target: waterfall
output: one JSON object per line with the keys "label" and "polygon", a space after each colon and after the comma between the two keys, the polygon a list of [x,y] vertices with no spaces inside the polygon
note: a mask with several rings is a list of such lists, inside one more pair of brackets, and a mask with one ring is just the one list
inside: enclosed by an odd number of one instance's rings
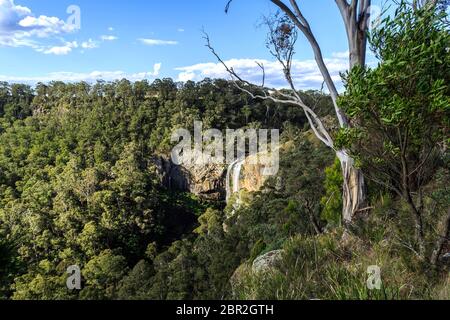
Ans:
{"label": "waterfall", "polygon": [[[229,165],[227,172],[226,179],[226,201],[228,202],[229,198],[233,195],[232,194],[236,193],[240,191],[240,175],[242,167],[245,161],[245,159],[237,159]],[[232,183],[232,189],[231,186],[231,181]]]}
{"label": "waterfall", "polygon": [[233,169],[233,193],[239,192],[240,190],[240,176],[241,170],[245,160],[242,160],[237,163],[236,164]]}

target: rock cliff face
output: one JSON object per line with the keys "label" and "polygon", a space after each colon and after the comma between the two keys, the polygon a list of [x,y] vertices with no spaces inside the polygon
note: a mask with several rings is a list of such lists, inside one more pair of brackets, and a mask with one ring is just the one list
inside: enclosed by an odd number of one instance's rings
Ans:
{"label": "rock cliff face", "polygon": [[225,201],[232,194],[244,189],[251,192],[258,191],[262,186],[266,178],[261,172],[261,165],[250,164],[247,158],[243,163],[236,162],[228,166],[215,164],[178,166],[174,164],[171,160],[164,157],[155,157],[152,162],[156,167],[160,179],[163,185],[170,189],[189,192],[194,194],[204,199],[211,200]]}
{"label": "rock cliff face", "polygon": [[194,194],[204,199],[211,200],[221,200],[225,199],[226,189],[225,182],[226,168],[224,165],[208,164],[201,166],[194,165],[186,166],[175,165],[169,158],[169,160],[163,157],[157,157],[153,161],[157,169],[158,174],[163,185],[170,189],[175,190],[189,192]]}
{"label": "rock cliff face", "polygon": [[241,183],[240,181],[241,188],[246,190],[250,192],[254,192],[259,191],[262,187],[264,183],[267,178],[268,177],[261,174],[262,166],[257,164],[250,164],[246,161],[242,169],[241,178]]}

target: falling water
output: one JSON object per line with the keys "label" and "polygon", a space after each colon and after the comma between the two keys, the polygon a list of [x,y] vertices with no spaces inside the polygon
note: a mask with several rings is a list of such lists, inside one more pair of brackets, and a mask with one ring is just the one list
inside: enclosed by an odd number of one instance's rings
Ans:
{"label": "falling water", "polygon": [[[235,193],[239,192],[240,188],[240,175],[242,167],[245,161],[245,159],[238,159],[229,165],[227,172],[226,179],[226,199],[227,203],[233,193]],[[230,184],[232,181],[232,189]]]}
{"label": "falling water", "polygon": [[237,163],[233,169],[233,193],[239,192],[240,188],[240,174],[242,167],[244,163],[244,160],[242,160]]}

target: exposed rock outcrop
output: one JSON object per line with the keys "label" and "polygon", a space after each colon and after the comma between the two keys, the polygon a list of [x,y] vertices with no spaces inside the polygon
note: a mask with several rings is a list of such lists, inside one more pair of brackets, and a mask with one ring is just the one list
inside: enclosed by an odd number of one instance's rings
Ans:
{"label": "exposed rock outcrop", "polygon": [[283,250],[274,250],[276,251],[272,251],[260,256],[255,259],[252,265],[252,271],[255,272],[264,272],[269,271],[275,268],[276,268],[277,265],[282,259]]}
{"label": "exposed rock outcrop", "polygon": [[276,273],[279,272],[278,265],[282,259],[283,250],[275,250],[262,255],[254,260],[253,264],[246,262],[240,265],[234,272],[230,279],[230,283],[233,297],[238,299],[241,298],[242,291],[246,291],[246,298],[251,300],[258,299],[257,292],[253,290],[249,289],[249,279],[258,279],[264,280],[267,271]]}
{"label": "exposed rock outcrop", "polygon": [[246,190],[250,192],[254,192],[259,191],[262,187],[267,178],[267,176],[262,175],[261,170],[262,170],[262,166],[258,164],[249,164],[247,160],[243,166],[242,171],[242,175],[240,184],[241,188]]}
{"label": "exposed rock outcrop", "polygon": [[226,191],[225,188],[225,180],[226,168],[224,165],[208,164],[200,166],[196,165],[185,166],[175,165],[169,158],[169,160],[163,157],[156,157],[153,162],[156,167],[161,183],[168,188],[174,190],[189,192],[205,199],[212,200],[224,200]]}
{"label": "exposed rock outcrop", "polygon": [[157,170],[161,183],[169,189],[190,192],[204,199],[213,200],[227,200],[232,194],[237,193],[243,189],[250,192],[258,191],[263,185],[267,177],[263,175],[262,171],[264,167],[252,161],[254,156],[246,158],[245,161],[236,161],[229,165],[209,163],[202,165],[193,164],[185,165],[176,165],[169,159],[163,156],[157,156],[152,161]]}

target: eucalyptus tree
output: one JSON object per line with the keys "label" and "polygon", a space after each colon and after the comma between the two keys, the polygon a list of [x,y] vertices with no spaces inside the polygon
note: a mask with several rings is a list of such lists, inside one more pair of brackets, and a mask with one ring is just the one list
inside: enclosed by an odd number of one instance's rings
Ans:
{"label": "eucalyptus tree", "polygon": [[[208,35],[205,35],[206,45],[227,70],[237,87],[255,99],[269,100],[282,105],[293,105],[302,109],[305,114],[312,129],[318,139],[335,152],[341,164],[343,178],[343,208],[342,217],[345,225],[350,224],[355,216],[360,212],[365,211],[366,196],[364,176],[347,149],[337,146],[335,140],[333,132],[311,104],[305,103],[296,87],[292,74],[292,69],[296,43],[300,33],[307,39],[313,52],[316,64],[323,78],[334,106],[335,119],[341,129],[346,129],[351,126],[348,117],[338,104],[339,92],[327,66],[319,43],[308,19],[302,10],[299,0],[268,0],[282,12],[273,19],[265,19],[269,29],[267,44],[271,54],[275,57],[282,67],[289,90],[277,90],[266,88],[264,83],[265,75],[264,65],[257,62],[263,75],[263,82],[260,86],[253,84],[239,76],[233,69],[226,64],[212,46]],[[370,24],[371,0],[334,0],[341,15],[346,32],[349,52],[349,69],[366,65],[368,33]],[[420,1],[415,0],[412,4],[417,7],[428,5],[433,6],[437,4],[437,0]],[[228,11],[233,0],[228,0],[225,11]]]}
{"label": "eucalyptus tree", "polygon": [[[252,98],[270,100],[283,105],[294,105],[299,107],[303,110],[316,137],[328,147],[334,150],[341,163],[343,178],[343,210],[342,215],[344,224],[349,224],[357,213],[363,210],[366,198],[364,177],[360,169],[356,167],[354,161],[346,149],[336,148],[332,133],[313,106],[305,103],[296,87],[292,74],[292,65],[295,54],[295,46],[300,32],[308,41],[314,54],[315,61],[333,102],[335,117],[340,128],[349,128],[349,120],[338,104],[339,93],[336,85],[326,64],[321,47],[313,31],[309,21],[305,16],[300,6],[300,2],[295,0],[286,1],[276,0],[268,0],[281,11],[282,15],[277,14],[274,19],[266,19],[269,30],[267,43],[269,50],[282,66],[287,83],[290,90],[276,90],[265,88],[264,83],[258,87],[259,92],[255,94],[254,85],[240,77],[232,68],[228,67],[213,48],[207,35],[205,37],[209,48],[212,52],[225,67],[238,87],[249,94]],[[366,64],[366,56],[367,38],[370,16],[371,0],[351,0],[350,4],[347,0],[334,0],[341,14],[347,34],[347,38],[349,50],[349,67],[362,66]],[[264,64],[259,64],[263,74],[263,78],[265,78]],[[226,13],[228,11],[233,0],[227,2]]]}

